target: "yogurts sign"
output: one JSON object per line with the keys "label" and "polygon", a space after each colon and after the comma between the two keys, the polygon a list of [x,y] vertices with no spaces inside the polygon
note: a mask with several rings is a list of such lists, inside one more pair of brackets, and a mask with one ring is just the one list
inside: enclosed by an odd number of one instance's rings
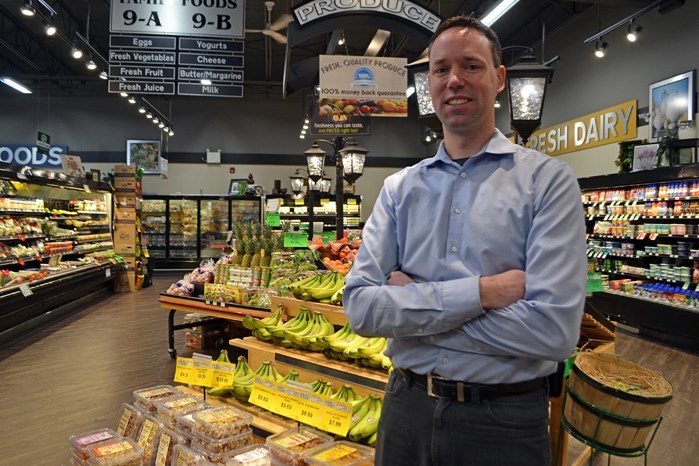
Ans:
{"label": "yogurts sign", "polygon": [[367,57],[332,55],[320,55],[319,60],[319,79],[320,91],[319,114],[339,119],[350,115],[361,116],[390,116],[407,117],[407,79],[406,58]]}
{"label": "yogurts sign", "polygon": [[632,100],[558,125],[535,132],[530,138],[527,146],[549,155],[554,156],[635,138],[637,130],[637,101]]}

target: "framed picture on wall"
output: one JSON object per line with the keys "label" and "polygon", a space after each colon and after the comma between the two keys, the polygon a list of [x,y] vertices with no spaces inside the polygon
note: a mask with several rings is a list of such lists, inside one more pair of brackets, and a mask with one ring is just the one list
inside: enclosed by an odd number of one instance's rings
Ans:
{"label": "framed picture on wall", "polygon": [[144,174],[160,174],[160,141],[156,140],[127,140],[127,165],[134,165],[142,168]]}
{"label": "framed picture on wall", "polygon": [[658,141],[665,137],[676,136],[680,121],[694,120],[695,69],[649,85],[649,141]]}
{"label": "framed picture on wall", "polygon": [[657,164],[657,152],[659,148],[658,142],[653,144],[649,144],[637,145],[634,147],[632,169],[633,172],[642,170],[646,170],[655,168]]}

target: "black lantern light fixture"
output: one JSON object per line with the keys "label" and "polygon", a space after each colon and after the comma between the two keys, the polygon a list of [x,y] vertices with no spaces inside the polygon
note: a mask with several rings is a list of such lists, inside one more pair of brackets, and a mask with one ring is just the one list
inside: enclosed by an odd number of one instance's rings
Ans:
{"label": "black lantern light fixture", "polygon": [[303,192],[303,187],[305,186],[307,178],[301,175],[300,169],[296,169],[295,173],[288,178],[290,178],[291,190],[294,194],[298,195]]}
{"label": "black lantern light fixture", "polygon": [[339,152],[342,158],[343,173],[343,177],[349,184],[353,184],[363,173],[366,156],[368,151],[360,146],[355,142],[350,140]]}
{"label": "black lantern light fixture", "polygon": [[533,132],[540,126],[547,83],[551,81],[554,69],[544,64],[538,63],[534,57],[529,54],[520,59],[518,63],[511,67],[507,68],[507,85],[512,129],[516,131],[525,145]]}
{"label": "black lantern light fixture", "polygon": [[[324,177],[323,171],[326,153],[318,145],[322,143],[332,146],[333,150],[332,157],[335,163],[336,172],[335,185],[336,219],[336,238],[341,239],[344,235],[344,215],[343,211],[344,195],[343,178],[352,184],[362,175],[368,150],[361,147],[352,139],[338,136],[332,141],[320,139],[315,141],[310,149],[304,152],[306,156],[309,179],[323,192],[330,192],[330,179]],[[325,186],[327,186],[327,191],[324,191]]]}

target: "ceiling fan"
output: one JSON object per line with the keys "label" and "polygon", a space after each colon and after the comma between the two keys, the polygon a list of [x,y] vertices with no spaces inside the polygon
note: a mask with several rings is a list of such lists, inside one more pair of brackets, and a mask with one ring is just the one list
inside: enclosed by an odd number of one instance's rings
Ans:
{"label": "ceiling fan", "polygon": [[273,22],[271,20],[271,14],[272,10],[275,5],[275,1],[268,1],[263,2],[266,8],[266,16],[267,18],[265,27],[262,29],[245,29],[245,33],[261,33],[270,37],[280,44],[287,44],[287,36],[277,32],[287,27],[289,23],[294,19],[290,14],[283,14]]}

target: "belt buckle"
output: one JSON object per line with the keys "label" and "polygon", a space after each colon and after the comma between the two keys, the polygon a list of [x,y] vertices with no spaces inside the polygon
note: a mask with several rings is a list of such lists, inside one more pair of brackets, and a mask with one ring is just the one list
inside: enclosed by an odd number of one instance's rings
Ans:
{"label": "belt buckle", "polygon": [[[448,380],[448,379],[428,373],[426,377],[427,392],[428,396],[439,398],[448,398],[441,395],[434,393],[433,388],[433,380]],[[464,389],[464,382],[455,382],[457,390],[457,402],[465,402]]]}

